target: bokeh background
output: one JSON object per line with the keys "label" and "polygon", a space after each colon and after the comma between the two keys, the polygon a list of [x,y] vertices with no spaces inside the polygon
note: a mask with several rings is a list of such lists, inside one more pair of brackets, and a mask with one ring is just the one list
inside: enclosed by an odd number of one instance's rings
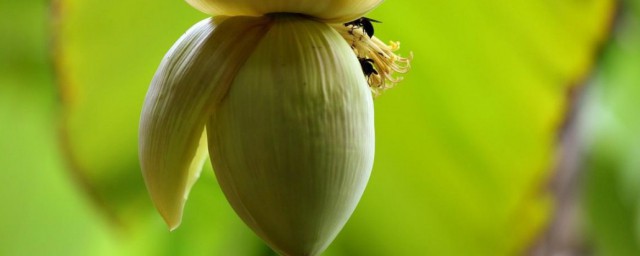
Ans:
{"label": "bokeh background", "polygon": [[[384,22],[376,25],[376,37],[402,41],[401,55],[414,54],[413,68],[402,83],[375,100],[377,151],[374,170],[368,188],[350,221],[324,255],[557,255],[640,255],[640,1],[580,0],[474,1],[388,0],[367,16]],[[182,227],[170,233],[148,199],[137,161],[137,126],[144,95],[156,67],[167,50],[190,26],[207,17],[180,0],[101,1],[97,0],[0,0],[0,255],[275,255],[236,217],[218,187],[208,164],[187,203]]]}

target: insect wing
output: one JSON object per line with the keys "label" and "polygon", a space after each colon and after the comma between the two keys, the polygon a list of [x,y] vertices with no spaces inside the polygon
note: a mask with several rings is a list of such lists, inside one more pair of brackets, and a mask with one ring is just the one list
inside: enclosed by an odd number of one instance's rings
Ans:
{"label": "insect wing", "polygon": [[368,20],[370,22],[381,23],[383,22],[374,19],[363,17],[362,19]]}
{"label": "insect wing", "polygon": [[374,35],[374,28],[371,22],[365,21],[363,21],[362,24],[363,29],[368,36],[371,37]]}

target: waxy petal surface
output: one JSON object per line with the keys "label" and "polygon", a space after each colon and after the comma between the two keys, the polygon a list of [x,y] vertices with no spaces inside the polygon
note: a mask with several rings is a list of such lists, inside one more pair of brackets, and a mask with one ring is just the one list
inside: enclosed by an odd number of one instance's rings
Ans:
{"label": "waxy petal surface", "polygon": [[273,1],[262,0],[185,0],[190,4],[197,9],[208,14],[215,15],[222,15],[235,16],[239,15],[256,16],[261,16],[270,13],[294,13],[307,15],[324,21],[333,22],[345,22],[353,20],[362,16],[383,2],[383,0],[279,0],[271,0]]}
{"label": "waxy petal surface", "polygon": [[210,154],[218,182],[235,211],[261,238],[282,255],[318,255],[330,244],[351,215],[362,195],[369,178],[373,164],[375,137],[372,95],[358,61],[345,40],[328,25],[298,17],[277,17],[273,26],[239,73],[220,107],[215,110],[207,126]]}
{"label": "waxy petal surface", "polygon": [[199,173],[206,151],[196,149],[203,135],[204,126],[212,111],[224,96],[237,71],[248,57],[268,28],[269,18],[234,17],[223,20],[207,19],[199,22],[185,33],[166,55],[154,77],[146,97],[142,112],[139,133],[139,156],[143,174],[147,188],[156,207],[172,230],[180,224],[184,204],[190,188]]}

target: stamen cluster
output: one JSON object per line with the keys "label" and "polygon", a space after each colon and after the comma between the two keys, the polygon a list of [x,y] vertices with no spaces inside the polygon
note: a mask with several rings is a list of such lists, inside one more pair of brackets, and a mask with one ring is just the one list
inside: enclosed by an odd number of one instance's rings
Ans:
{"label": "stamen cluster", "polygon": [[[403,77],[393,76],[395,72],[403,74],[410,70],[410,63],[413,58],[413,54],[411,52],[408,57],[402,57],[394,53],[400,46],[399,42],[390,41],[389,46],[373,35],[373,30],[370,21],[376,21],[364,17],[356,21],[343,24],[334,24],[333,26],[350,45],[352,49],[359,59],[368,83],[372,91],[376,95],[380,95],[383,91],[393,87],[397,83],[401,81]],[[374,69],[372,72],[367,65],[373,65]],[[364,18],[364,22],[355,22],[363,20]]]}

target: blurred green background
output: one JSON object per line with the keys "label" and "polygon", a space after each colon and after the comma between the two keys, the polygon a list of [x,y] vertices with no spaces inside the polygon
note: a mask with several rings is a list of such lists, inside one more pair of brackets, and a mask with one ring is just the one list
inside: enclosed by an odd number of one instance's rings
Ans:
{"label": "blurred green background", "polygon": [[[550,255],[562,252],[568,255],[640,255],[640,94],[640,1],[576,0],[481,1],[465,0],[448,1],[388,0],[367,16],[385,22],[376,26],[376,37],[403,42],[400,54],[414,53],[413,69],[398,86],[376,99],[376,159],[371,181],[354,215],[324,255]],[[191,194],[181,228],[170,233],[148,199],[137,161],[137,124],[144,96],[155,69],[168,48],[192,25],[206,16],[179,0],[100,1],[96,0],[0,0],[0,233],[0,255],[274,255],[233,213],[216,183],[209,163]]]}

